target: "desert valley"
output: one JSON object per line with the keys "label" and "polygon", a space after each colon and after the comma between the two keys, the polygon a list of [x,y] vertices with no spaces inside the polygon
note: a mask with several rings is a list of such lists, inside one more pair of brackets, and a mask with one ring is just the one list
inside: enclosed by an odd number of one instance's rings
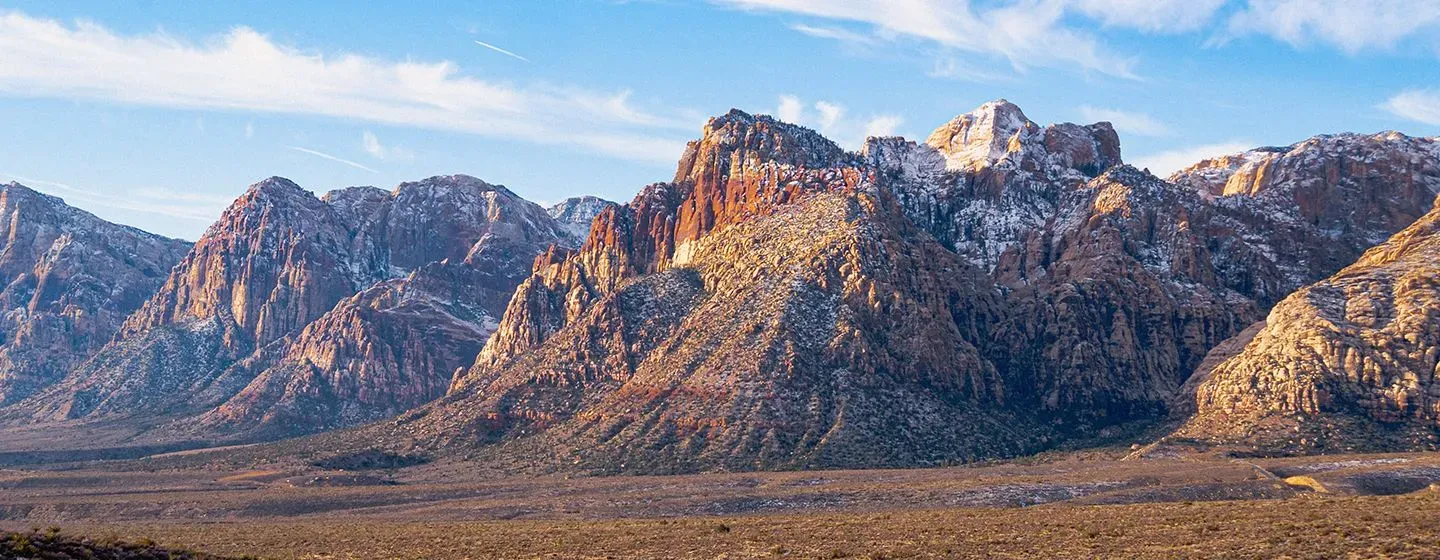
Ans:
{"label": "desert valley", "polygon": [[0,1],[0,560],[743,559],[1440,558],[1440,0],[815,0],[307,2],[68,1]]}

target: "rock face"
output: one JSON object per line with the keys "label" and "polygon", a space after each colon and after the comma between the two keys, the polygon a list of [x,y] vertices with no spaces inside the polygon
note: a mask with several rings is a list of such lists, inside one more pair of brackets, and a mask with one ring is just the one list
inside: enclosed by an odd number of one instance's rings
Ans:
{"label": "rock face", "polygon": [[1006,294],[1010,313],[997,331],[995,362],[1011,376],[1011,386],[1034,392],[1011,399],[1057,416],[1054,420],[1083,430],[1164,414],[1174,395],[1212,348],[1262,317],[1278,297],[1339,270],[1375,242],[1421,216],[1440,186],[1434,141],[1389,133],[1371,136],[1350,135],[1317,137],[1284,149],[1267,149],[1203,162],[1164,181],[1126,166],[1116,166],[1077,188],[1063,190],[1053,215],[1001,254],[994,275]]}
{"label": "rock face", "polygon": [[1434,449],[1440,432],[1440,284],[1440,208],[1436,208],[1329,279],[1302,288],[1279,303],[1249,341],[1213,368],[1194,393],[1196,414],[1175,437],[1254,445],[1269,451],[1310,451]]}
{"label": "rock face", "polygon": [[[626,206],[584,196],[545,210],[499,187],[465,176],[436,177],[387,191],[361,186],[316,197],[283,178],[260,182],[230,208],[105,346],[54,385],[0,412],[5,421],[161,417],[168,438],[263,439],[344,427],[400,416],[349,433],[368,446],[454,450],[540,469],[634,472],[925,465],[1011,456],[1110,432],[1117,425],[1195,413],[1185,437],[1242,440],[1275,426],[1312,430],[1304,445],[1351,445],[1360,429],[1394,439],[1376,426],[1401,425],[1410,445],[1429,440],[1437,415],[1429,255],[1433,213],[1363,258],[1362,253],[1427,213],[1440,189],[1440,149],[1435,140],[1395,134],[1321,136],[1293,145],[1209,159],[1164,180],[1122,163],[1118,137],[1108,123],[1039,125],[1001,99],[953,119],[923,142],[873,137],[855,154],[804,128],[736,110],[712,119],[683,153],[672,180],[647,186]],[[22,229],[10,242],[21,280],[64,236]],[[48,290],[21,282],[12,301]]]}
{"label": "rock face", "polygon": [[1426,213],[1435,194],[1440,191],[1440,144],[1433,138],[1414,138],[1393,132],[1370,135],[1347,134],[1318,136],[1284,148],[1264,148],[1203,161],[1171,176],[1170,181],[1201,193],[1226,215],[1226,221],[1211,228],[1223,283],[1251,295],[1268,307],[1303,286],[1324,278],[1355,261],[1367,249],[1382,242]]}
{"label": "rock face", "polygon": [[186,242],[164,238],[105,221],[14,182],[0,186],[0,214],[6,227],[4,240],[0,240],[0,301],[4,311],[0,318],[0,406],[11,404],[55,382],[109,341],[127,315],[136,310],[158,287],[189,246]]}
{"label": "rock face", "polygon": [[[497,455],[546,454],[545,461],[606,471],[667,472],[714,468],[910,465],[1004,455],[1069,437],[1094,435],[1115,424],[1164,418],[1177,392],[1213,349],[1256,322],[1286,290],[1337,271],[1345,254],[1405,225],[1438,190],[1431,141],[1397,135],[1320,137],[1277,152],[1262,186],[1230,193],[1207,182],[1238,176],[1246,169],[1223,158],[1195,166],[1168,182],[1121,163],[1116,135],[1107,124],[1037,126],[1003,99],[953,120],[922,145],[899,138],[873,138],[852,155],[806,129],[735,111],[712,120],[682,158],[674,181],[647,186],[630,204],[601,213],[581,250],[548,252],[521,286],[473,368],[457,377],[446,400],[402,419],[392,436],[446,446],[462,441],[500,444]],[[958,420],[1004,432],[1000,439],[943,426]],[[917,336],[929,341],[922,349],[904,342]]]}
{"label": "rock face", "polygon": [[1055,212],[1062,196],[1112,166],[1122,163],[1118,137],[1108,122],[1084,126],[1066,123],[1042,127],[1029,120],[1018,107],[1002,99],[985,104],[935,130],[924,145],[897,138],[870,138],[859,154],[868,165],[884,175],[912,220],[950,248],[983,269],[992,270],[1003,252],[1031,231],[1044,225]]}
{"label": "rock face", "polygon": [[1058,214],[1002,255],[995,276],[1005,290],[1008,314],[997,330],[996,359],[1013,377],[1018,399],[1077,427],[1101,426],[1162,415],[1170,398],[1210,348],[1261,317],[1257,303],[1219,283],[1204,231],[1217,214],[1198,195],[1128,166],[1117,166],[1062,197]]}
{"label": "rock face", "polygon": [[287,433],[310,431],[378,418],[440,396],[456,369],[470,362],[536,255],[552,244],[574,245],[574,238],[541,208],[500,187],[461,175],[402,184],[392,192],[366,187],[339,190],[318,198],[286,179],[272,178],[252,186],[207,232],[149,301],[126,322],[116,340],[54,388],[21,405],[24,414],[44,419],[194,413],[216,407],[196,426],[232,430],[261,429]]}
{"label": "rock face", "polygon": [[910,222],[891,193],[833,144],[807,129],[733,111],[710,121],[701,140],[691,144],[673,183],[651,185],[630,204],[601,214],[586,244],[576,253],[552,253],[538,260],[534,275],[523,284],[475,366],[457,379],[450,398],[405,417],[393,429],[439,446],[465,442],[510,442],[501,456],[541,448],[535,464],[574,465],[602,472],[674,472],[713,468],[742,469],[936,464],[1020,453],[1043,446],[1046,432],[1004,410],[1005,382],[980,350],[1000,301],[984,272],[958,257]]}
{"label": "rock face", "polygon": [[616,203],[593,196],[588,195],[568,198],[548,208],[548,213],[568,231],[574,238],[582,240],[588,237],[591,225],[596,217],[605,210],[616,205]]}

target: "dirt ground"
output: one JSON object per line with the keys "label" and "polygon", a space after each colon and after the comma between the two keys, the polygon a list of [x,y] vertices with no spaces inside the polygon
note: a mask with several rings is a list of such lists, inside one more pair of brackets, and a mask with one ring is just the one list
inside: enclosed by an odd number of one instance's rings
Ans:
{"label": "dirt ground", "polygon": [[74,470],[0,470],[0,528],[19,530],[61,528],[65,534],[107,540],[156,542],[160,546],[222,555],[273,558],[925,558],[1440,558],[1440,462],[1436,453],[1238,460],[1218,456],[1126,461],[1103,458],[1062,458],[1034,463],[943,469],[717,474],[663,477],[519,478],[467,478],[465,463],[445,463],[384,470],[118,471],[99,465]]}

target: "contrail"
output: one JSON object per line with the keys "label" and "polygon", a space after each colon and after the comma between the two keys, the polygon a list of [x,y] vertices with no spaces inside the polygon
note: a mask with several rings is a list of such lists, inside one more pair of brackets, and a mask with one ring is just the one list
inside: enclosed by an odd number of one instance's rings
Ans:
{"label": "contrail", "polygon": [[474,42],[479,45],[492,50],[520,60],[528,63],[532,62],[528,59],[511,51],[502,48],[476,39]]}
{"label": "contrail", "polygon": [[380,173],[376,170],[356,162],[337,157],[329,154],[301,147],[294,146],[290,146],[291,149],[297,151],[344,164],[373,173]]}

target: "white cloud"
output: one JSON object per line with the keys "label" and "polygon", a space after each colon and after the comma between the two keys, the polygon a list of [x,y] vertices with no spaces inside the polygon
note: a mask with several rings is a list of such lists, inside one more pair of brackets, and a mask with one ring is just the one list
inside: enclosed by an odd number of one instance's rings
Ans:
{"label": "white cloud", "polygon": [[362,134],[361,143],[362,149],[376,159],[384,161],[392,161],[409,162],[414,160],[414,153],[403,147],[391,145],[387,146],[381,144],[377,136],[367,129]]}
{"label": "white cloud", "polygon": [[781,95],[779,98],[779,104],[776,113],[776,117],[782,121],[792,123],[799,123],[802,118],[804,108],[803,104],[798,97],[791,95]]}
{"label": "white cloud", "polygon": [[790,29],[814,37],[834,40],[855,46],[867,47],[876,45],[880,42],[876,37],[836,27],[826,27],[801,24],[790,25]]}
{"label": "white cloud", "polygon": [[1379,107],[1399,117],[1426,124],[1440,126],[1440,91],[1430,90],[1408,90],[1400,93],[1390,98]]}
{"label": "white cloud", "polygon": [[1227,0],[1077,0],[1073,3],[1078,11],[1109,26],[1126,27],[1154,33],[1167,33],[1193,31],[1201,28],[1210,22]]}
{"label": "white cloud", "polygon": [[670,131],[692,129],[695,123],[656,115],[629,105],[629,92],[606,93],[556,86],[523,87],[465,75],[454,62],[392,61],[357,55],[308,53],[276,42],[251,28],[241,27],[198,45],[164,34],[122,35],[92,23],[65,24],[16,12],[0,13],[0,95],[84,99],[153,106],[319,115],[392,125],[462,132],[550,145],[565,145],[622,158],[671,163],[683,148],[683,140],[672,137]]}
{"label": "white cloud", "polygon": [[858,149],[869,136],[893,136],[904,121],[897,115],[878,114],[855,118],[848,115],[845,106],[829,101],[817,101],[809,109],[797,96],[786,94],[779,96],[778,106],[775,115],[779,120],[812,128],[848,149]]}
{"label": "white cloud", "polygon": [[874,117],[865,124],[864,137],[878,137],[893,136],[897,134],[897,130],[903,121],[900,117],[891,115]]}
{"label": "white cloud", "polygon": [[296,146],[290,146],[289,149],[299,152],[336,162],[359,169],[372,173],[379,173],[376,170],[354,161],[342,158],[329,154],[315,150]]}
{"label": "white cloud", "polygon": [[836,125],[844,113],[844,108],[837,104],[825,101],[817,101],[814,108],[819,112],[818,119],[816,123],[819,130],[824,131],[833,130]]}
{"label": "white cloud", "polygon": [[951,56],[935,58],[931,68],[926,74],[933,78],[943,78],[985,83],[1010,82],[1015,81],[1015,75],[1005,72],[982,68],[969,61]]}
{"label": "white cloud", "polygon": [[1148,168],[1155,176],[1164,177],[1208,158],[1242,152],[1251,149],[1256,144],[1246,141],[1237,140],[1225,142],[1194,146],[1161,152],[1133,158],[1128,158],[1128,163],[1141,168]]}
{"label": "white cloud", "polygon": [[1440,2],[1429,0],[1250,0],[1245,9],[1232,15],[1228,23],[1228,36],[1264,34],[1300,47],[1313,42],[1327,43],[1353,54],[1364,50],[1394,47],[1399,41],[1425,30],[1440,31]]}
{"label": "white cloud", "polygon": [[[797,14],[819,18],[868,24],[875,28],[877,40],[902,36],[934,42],[951,49],[1000,57],[1019,70],[1034,66],[1053,68],[1072,68],[1133,79],[1133,61],[1104,49],[1094,36],[1066,26],[1063,20],[1073,8],[1067,1],[1024,0],[1001,6],[972,7],[968,0],[890,0],[883,2],[868,0],[714,0],[737,8]],[[817,27],[801,31],[816,36]],[[820,33],[837,38],[833,31]]]}
{"label": "white cloud", "polygon": [[1173,135],[1173,131],[1165,124],[1144,113],[1126,111],[1082,105],[1079,109],[1083,119],[1087,122],[1108,121],[1122,134],[1131,134],[1141,136],[1156,137]]}
{"label": "white cloud", "polygon": [[253,122],[247,122],[244,128],[244,137],[247,139],[253,139],[255,132]]}

